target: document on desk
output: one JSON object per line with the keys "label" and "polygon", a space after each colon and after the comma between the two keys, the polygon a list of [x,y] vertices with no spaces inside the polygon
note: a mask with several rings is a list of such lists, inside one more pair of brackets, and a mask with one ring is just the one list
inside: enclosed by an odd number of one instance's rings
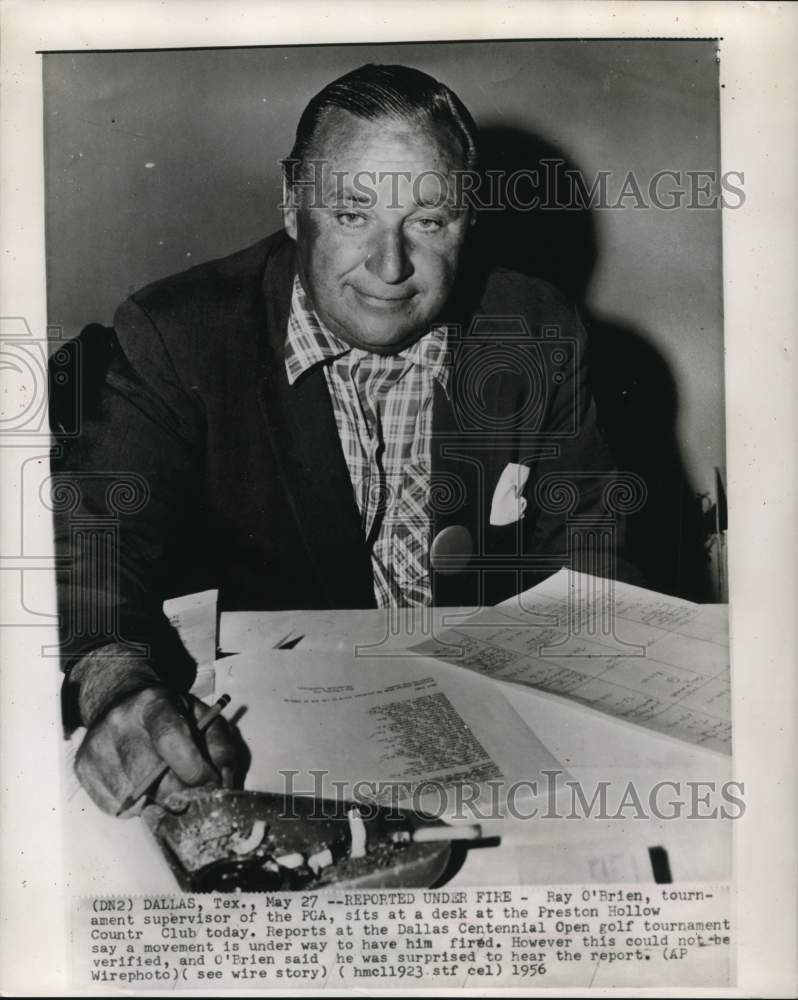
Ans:
{"label": "document on desk", "polygon": [[246,787],[269,791],[310,792],[314,794],[419,805],[450,816],[464,790],[475,802],[503,804],[511,784],[523,799],[546,787],[543,770],[559,770],[566,778],[569,774],[513,709],[497,685],[437,662],[416,656],[368,658],[342,653],[267,650],[228,657],[219,664],[217,682],[243,710],[237,724],[253,758]]}
{"label": "document on desk", "polygon": [[212,699],[214,693],[215,663],[217,648],[218,614],[217,615],[218,590],[209,590],[168,599],[163,605],[163,611],[172,626],[176,631],[185,649],[196,662],[197,671],[192,693],[199,698]]}
{"label": "document on desk", "polygon": [[499,605],[461,618],[461,622],[410,648],[416,652],[441,659],[498,680],[525,685],[692,744],[730,755],[731,751],[728,609],[722,605],[700,605],[640,588],[562,569],[543,583]]}

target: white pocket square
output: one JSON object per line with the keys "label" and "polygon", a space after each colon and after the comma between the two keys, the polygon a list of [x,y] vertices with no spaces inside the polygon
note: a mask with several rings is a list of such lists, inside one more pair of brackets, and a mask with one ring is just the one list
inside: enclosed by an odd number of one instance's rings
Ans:
{"label": "white pocket square", "polygon": [[490,516],[490,524],[494,526],[508,525],[519,520],[524,516],[527,505],[526,499],[521,495],[530,474],[530,468],[524,465],[515,463],[508,463],[502,472],[493,495]]}

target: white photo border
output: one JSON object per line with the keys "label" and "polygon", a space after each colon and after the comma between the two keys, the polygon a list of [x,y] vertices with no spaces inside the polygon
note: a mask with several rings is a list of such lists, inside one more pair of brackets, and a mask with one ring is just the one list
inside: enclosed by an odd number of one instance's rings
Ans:
{"label": "white photo border", "polygon": [[[46,331],[42,124],[41,51],[400,41],[531,38],[720,37],[722,166],[745,172],[746,205],[723,216],[729,550],[736,777],[745,782],[747,813],[736,825],[737,988],[723,996],[794,995],[796,987],[796,801],[794,776],[798,698],[796,624],[796,428],[798,424],[796,361],[798,245],[795,179],[798,175],[798,9],[786,3],[709,3],[455,2],[405,0],[388,8],[358,0],[302,3],[121,0],[10,0],[2,5],[2,253],[0,259],[2,316],[24,317],[35,332]],[[3,669],[0,679],[0,767],[2,776],[0,982],[4,993],[54,993],[69,989],[66,924],[69,884],[60,850],[58,742],[60,738],[51,664],[36,670],[41,637],[16,628],[0,635]],[[2,445],[2,511],[16,510],[20,450]],[[38,606],[55,608],[54,585],[46,583]],[[3,558],[9,534],[2,524]]]}

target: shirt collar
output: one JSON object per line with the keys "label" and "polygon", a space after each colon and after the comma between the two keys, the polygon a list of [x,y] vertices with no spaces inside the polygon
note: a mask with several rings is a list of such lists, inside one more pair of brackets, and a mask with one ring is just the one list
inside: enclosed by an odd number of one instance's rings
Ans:
{"label": "shirt collar", "polygon": [[[376,358],[381,357],[351,346],[334,335],[321,321],[311,307],[299,277],[295,275],[293,288],[285,353],[285,365],[290,386],[305,372],[318,365],[327,363],[350,352],[366,358]],[[408,363],[428,368],[433,376],[446,391],[451,366],[448,348],[448,331],[446,326],[436,326],[408,348],[391,357],[401,357]]]}

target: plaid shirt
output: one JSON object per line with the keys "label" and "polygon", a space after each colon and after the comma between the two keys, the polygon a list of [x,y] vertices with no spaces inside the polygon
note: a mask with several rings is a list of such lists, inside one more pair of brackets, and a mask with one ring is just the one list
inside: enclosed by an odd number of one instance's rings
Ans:
{"label": "plaid shirt", "polygon": [[381,356],[348,345],[325,328],[310,306],[298,276],[294,283],[285,355],[289,385],[316,365],[323,365],[339,434],[371,558],[376,601],[379,607],[429,605],[432,599],[429,566],[431,523],[429,505],[433,378],[447,390],[449,370],[446,327],[436,327],[410,347],[395,355]]}

